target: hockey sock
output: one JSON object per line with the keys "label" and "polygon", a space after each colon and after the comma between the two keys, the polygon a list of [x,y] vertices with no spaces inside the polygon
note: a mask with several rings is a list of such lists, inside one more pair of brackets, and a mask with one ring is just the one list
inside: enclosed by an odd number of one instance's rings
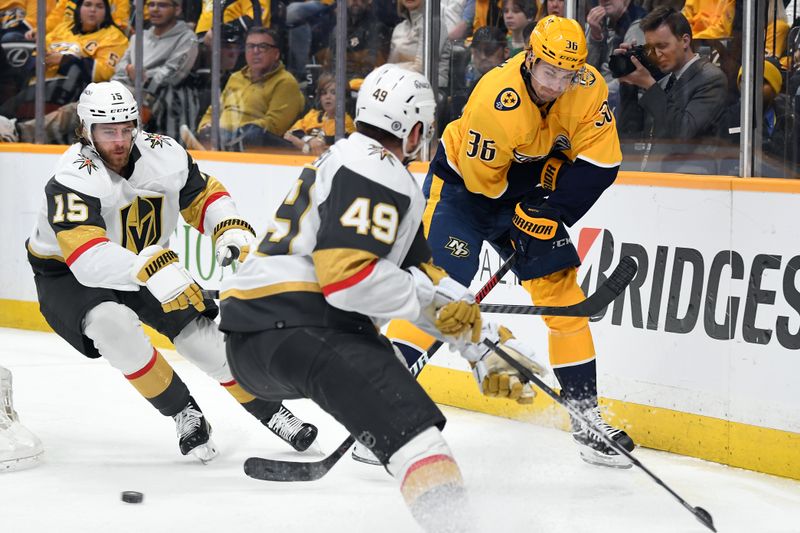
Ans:
{"label": "hockey sock", "polygon": [[169,364],[157,350],[153,347],[153,353],[151,358],[145,366],[138,370],[125,376],[138,392],[143,396],[157,409],[165,416],[173,416],[180,412],[188,404],[190,396],[189,390]]}
{"label": "hockey sock", "polygon": [[554,368],[554,372],[561,386],[561,396],[574,402],[583,410],[597,406],[596,371],[596,364],[594,358],[590,361],[570,366]]}
{"label": "hockey sock", "polygon": [[399,483],[402,495],[413,516],[425,532],[461,532],[469,530],[471,522],[466,492],[460,470],[438,428],[429,428],[418,435],[398,450],[389,460],[387,468]]}

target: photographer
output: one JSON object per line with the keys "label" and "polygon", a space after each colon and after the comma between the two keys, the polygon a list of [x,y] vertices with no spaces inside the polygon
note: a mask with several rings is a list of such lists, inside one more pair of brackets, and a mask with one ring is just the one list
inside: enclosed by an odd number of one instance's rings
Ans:
{"label": "photographer", "polygon": [[619,82],[613,76],[608,64],[613,51],[621,46],[622,42],[640,44],[644,43],[644,36],[639,24],[641,19],[646,15],[646,11],[641,7],[630,0],[599,0],[598,5],[592,8],[586,16],[588,51],[587,62],[599,70],[605,79],[609,89],[609,106],[613,109],[618,108],[619,98]]}
{"label": "photographer", "polygon": [[[662,170],[676,172],[717,173],[716,164],[712,157],[716,149],[715,136],[721,122],[727,88],[726,78],[721,69],[695,53],[692,47],[692,31],[686,18],[679,12],[671,8],[661,7],[654,10],[640,21],[649,55],[645,55],[640,47],[637,51],[630,43],[624,43],[613,53],[628,57],[632,72],[618,78],[621,82],[630,86],[621,85],[621,108],[619,127],[621,136],[647,141],[633,146],[640,149],[642,159],[641,170]],[[653,74],[657,69],[665,74],[658,82]],[[659,154],[665,164],[665,168],[656,168]],[[648,60],[652,65],[642,64]]]}

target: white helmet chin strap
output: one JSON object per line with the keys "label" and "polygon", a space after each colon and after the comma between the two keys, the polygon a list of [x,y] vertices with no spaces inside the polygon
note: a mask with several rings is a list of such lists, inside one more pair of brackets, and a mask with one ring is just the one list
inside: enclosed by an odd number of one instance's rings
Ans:
{"label": "white helmet chin strap", "polygon": [[[402,149],[404,157],[406,161],[411,161],[415,159],[421,150],[427,139],[428,135],[427,129],[423,123],[419,122],[417,124],[422,124],[419,136],[419,140],[415,149],[410,153],[407,148],[408,142],[408,136],[402,139]],[[411,131],[417,126],[415,125]]]}

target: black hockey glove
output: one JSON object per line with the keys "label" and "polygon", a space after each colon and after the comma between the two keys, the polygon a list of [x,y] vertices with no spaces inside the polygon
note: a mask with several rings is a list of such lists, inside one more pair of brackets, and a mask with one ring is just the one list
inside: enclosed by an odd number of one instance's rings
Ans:
{"label": "black hockey glove", "polygon": [[545,255],[559,246],[563,242],[569,243],[569,236],[560,218],[558,211],[543,204],[536,205],[524,202],[520,202],[516,205],[510,230],[511,243],[519,256],[525,258],[535,258]]}

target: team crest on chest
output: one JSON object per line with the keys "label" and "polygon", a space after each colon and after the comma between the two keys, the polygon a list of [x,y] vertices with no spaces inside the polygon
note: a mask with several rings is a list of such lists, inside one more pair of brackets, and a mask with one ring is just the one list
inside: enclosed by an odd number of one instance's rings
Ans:
{"label": "team crest on chest", "polygon": [[494,103],[494,108],[499,111],[509,111],[515,109],[519,106],[520,102],[519,96],[515,90],[511,88],[506,88],[501,91]]}
{"label": "team crest on chest", "polygon": [[470,251],[468,247],[468,243],[462,240],[455,237],[450,236],[445,248],[450,251],[451,255],[458,258],[464,258],[470,256]]}
{"label": "team crest on chest", "polygon": [[78,170],[87,169],[88,174],[92,175],[91,174],[93,170],[98,170],[98,166],[94,163],[92,159],[81,154],[73,163],[74,164],[78,165]]}
{"label": "team crest on chest", "polygon": [[171,144],[166,136],[160,134],[154,133],[145,133],[145,141],[150,143],[151,148],[155,148],[157,146],[163,148],[164,144],[171,147]]}
{"label": "team crest on chest", "polygon": [[141,250],[151,245],[157,244],[160,239],[162,231],[161,219],[163,200],[162,196],[154,197],[137,197],[129,204],[121,208],[120,212],[121,228],[121,246],[138,254]]}

